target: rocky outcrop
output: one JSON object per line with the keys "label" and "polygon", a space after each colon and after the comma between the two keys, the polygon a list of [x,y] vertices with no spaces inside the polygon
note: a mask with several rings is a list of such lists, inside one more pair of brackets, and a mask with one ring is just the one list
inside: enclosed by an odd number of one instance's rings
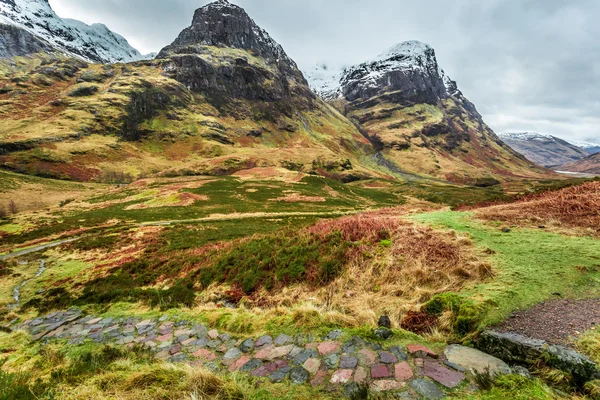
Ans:
{"label": "rocky outcrop", "polygon": [[587,357],[571,349],[558,345],[550,345],[544,341],[530,338],[512,333],[504,333],[493,331],[486,331],[481,335],[477,344],[478,348],[507,362],[525,365],[532,365],[542,361],[553,368],[566,372],[572,375],[579,387],[591,380],[598,378],[600,373],[596,364]]}
{"label": "rocky outcrop", "polygon": [[33,35],[25,30],[11,25],[0,24],[0,58],[7,58],[17,56],[23,56],[40,52],[48,52],[54,49],[46,42],[37,38]]}
{"label": "rocky outcrop", "polygon": [[232,99],[239,99],[263,102],[281,102],[276,106],[277,110],[291,116],[296,107],[308,108],[315,97],[310,90],[306,81],[294,62],[288,57],[282,47],[277,43],[249,17],[245,10],[224,0],[220,0],[202,7],[195,12],[191,26],[185,29],[173,43],[160,51],[157,58],[167,60],[162,64],[165,74],[184,84],[193,91],[205,95],[218,107],[225,106]]}

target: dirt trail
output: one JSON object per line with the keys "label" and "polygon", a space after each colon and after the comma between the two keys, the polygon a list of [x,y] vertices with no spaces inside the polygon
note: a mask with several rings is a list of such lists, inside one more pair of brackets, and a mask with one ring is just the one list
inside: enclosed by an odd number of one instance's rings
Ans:
{"label": "dirt trail", "polygon": [[63,244],[70,243],[81,239],[81,237],[74,237],[76,238],[71,238],[53,242],[42,245],[32,247],[10,253],[0,256],[0,262],[8,259],[22,256],[30,254],[51,248],[57,247]]}
{"label": "dirt trail", "polygon": [[568,345],[574,338],[596,326],[600,326],[600,299],[592,300],[565,300],[548,301],[535,306],[531,309],[513,314],[509,319],[496,328],[500,331],[517,333],[532,338],[544,340],[552,344]]}

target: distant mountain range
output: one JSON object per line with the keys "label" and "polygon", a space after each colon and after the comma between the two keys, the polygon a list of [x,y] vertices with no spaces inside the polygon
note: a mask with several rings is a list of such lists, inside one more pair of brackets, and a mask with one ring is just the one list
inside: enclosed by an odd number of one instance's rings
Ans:
{"label": "distant mountain range", "polygon": [[548,177],[551,173],[527,160],[501,141],[439,65],[433,48],[419,41],[400,42],[374,59],[334,72],[321,65],[305,75],[277,42],[241,8],[224,0],[214,2],[196,10],[190,26],[152,60],[146,60],[122,38],[101,25],[89,26],[73,20],[63,20],[53,12],[47,0],[0,0],[0,16],[5,30],[0,41],[0,57],[23,56],[17,61],[0,61],[0,166],[20,172],[66,179],[93,181],[119,170],[133,176],[199,174],[231,174],[253,168],[282,168],[349,181],[368,178],[403,179],[432,179],[463,184],[486,186],[512,179]]}
{"label": "distant mountain range", "polygon": [[[593,170],[593,164],[598,157],[589,157],[600,152],[600,145],[586,142],[575,142],[567,141],[551,135],[534,132],[512,132],[510,133],[502,133],[498,136],[516,151],[522,154],[531,161],[551,169],[573,172],[587,172],[582,169]],[[579,162],[585,160],[585,166],[579,166]]]}

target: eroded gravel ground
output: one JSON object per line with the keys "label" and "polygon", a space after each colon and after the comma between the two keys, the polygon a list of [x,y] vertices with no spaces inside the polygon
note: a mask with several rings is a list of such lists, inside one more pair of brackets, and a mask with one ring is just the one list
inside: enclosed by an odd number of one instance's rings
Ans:
{"label": "eroded gravel ground", "polygon": [[597,326],[600,330],[600,299],[598,300],[553,300],[539,304],[528,310],[515,313],[502,324],[497,327],[498,331],[516,333],[537,339],[545,340],[549,343],[556,344],[568,345],[574,337]]}

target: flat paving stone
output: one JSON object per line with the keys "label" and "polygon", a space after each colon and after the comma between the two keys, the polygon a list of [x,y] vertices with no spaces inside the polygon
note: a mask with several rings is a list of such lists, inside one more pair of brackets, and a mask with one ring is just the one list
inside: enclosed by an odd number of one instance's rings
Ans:
{"label": "flat paving stone", "polygon": [[340,351],[341,346],[339,342],[324,342],[317,345],[317,348],[320,354],[325,356],[330,354],[335,353]]}
{"label": "flat paving stone", "polygon": [[255,344],[254,340],[251,338],[249,338],[242,342],[242,343],[240,346],[240,350],[245,353],[249,353],[249,352],[253,351]]}
{"label": "flat paving stone", "polygon": [[354,371],[353,369],[341,369],[334,372],[330,380],[330,383],[335,384],[345,384],[349,382],[352,378]]}
{"label": "flat paving stone", "polygon": [[327,382],[328,374],[327,372],[323,370],[319,370],[315,375],[311,381],[310,384],[313,386],[321,386],[325,384]]}
{"label": "flat paving stone", "polygon": [[303,365],[303,367],[312,375],[316,374],[319,369],[320,369],[322,362],[320,359],[316,358],[309,358]]}
{"label": "flat paving stone", "polygon": [[205,349],[201,349],[192,354],[195,357],[201,359],[205,361],[212,361],[216,360],[216,354],[211,351]]}
{"label": "flat paving stone", "polygon": [[294,342],[293,338],[287,335],[281,334],[274,340],[274,344],[277,346],[283,346],[291,344],[295,343]]}
{"label": "flat paving stone", "polygon": [[356,368],[354,376],[354,381],[360,384],[366,383],[368,379],[368,373],[367,369],[361,366],[360,366]]}
{"label": "flat paving stone", "polygon": [[377,358],[377,354],[373,351],[368,349],[363,349],[358,352],[357,357],[359,361],[360,364],[364,366],[370,366],[375,363]]}
{"label": "flat paving stone", "polygon": [[461,368],[475,371],[479,373],[484,373],[488,368],[490,373],[495,375],[502,374],[511,374],[511,369],[504,361],[475,349],[468,347],[457,345],[451,345],[445,349],[444,353],[450,363],[454,364]]}
{"label": "flat paving stone", "polygon": [[340,358],[339,354],[334,353],[327,356],[323,358],[323,364],[329,369],[335,369],[337,368],[339,364]]}
{"label": "flat paving stone", "polygon": [[409,362],[401,362],[403,363],[396,364],[395,367],[394,375],[396,380],[401,381],[407,381],[412,379],[414,375],[414,373],[411,367],[408,363]]}
{"label": "flat paving stone", "polygon": [[435,384],[425,379],[415,379],[410,383],[410,387],[423,397],[428,400],[435,400],[442,399],[446,396]]}
{"label": "flat paving stone", "polygon": [[306,349],[301,351],[298,355],[296,355],[293,359],[294,364],[302,365],[303,364],[309,359],[318,357],[318,354],[316,350],[312,349]]}
{"label": "flat paving stone", "polygon": [[284,367],[276,371],[267,377],[271,380],[271,381],[276,383],[281,382],[286,379],[292,368],[293,367],[287,366]]}
{"label": "flat paving stone", "polygon": [[297,384],[301,384],[305,383],[309,380],[310,376],[309,372],[307,371],[302,367],[295,367],[291,369],[290,374],[290,379],[292,383]]}
{"label": "flat paving stone", "polygon": [[236,360],[230,365],[229,370],[231,372],[236,372],[240,370],[243,366],[251,360],[251,356],[247,355],[243,355],[243,356]]}
{"label": "flat paving stone", "polygon": [[272,352],[273,352],[274,348],[274,347],[270,345],[260,349],[255,355],[254,357],[262,360],[267,359]]}
{"label": "flat paving stone", "polygon": [[358,359],[355,357],[344,355],[343,355],[340,360],[340,368],[343,369],[353,369],[357,367],[358,363]]}
{"label": "flat paving stone", "polygon": [[273,338],[270,336],[261,336],[255,343],[255,347],[258,348],[259,348],[266,345],[272,345],[273,343]]}
{"label": "flat paving stone", "polygon": [[265,364],[251,372],[250,374],[256,377],[265,377],[277,371],[278,367],[275,363],[268,363],[270,364]]}
{"label": "flat paving stone", "polygon": [[375,364],[371,366],[371,378],[373,379],[377,379],[392,378],[393,376],[392,368],[388,365],[384,364]]}
{"label": "flat paving stone", "polygon": [[371,383],[371,389],[376,392],[382,392],[402,390],[407,386],[407,382],[401,382],[394,380],[378,380]]}
{"label": "flat paving stone", "polygon": [[396,356],[389,352],[381,351],[379,354],[380,362],[384,364],[394,364],[398,362],[398,360]]}
{"label": "flat paving stone", "polygon": [[424,364],[423,373],[426,376],[436,381],[446,387],[451,389],[457,387],[465,379],[465,375],[460,372],[451,370],[438,363],[429,360],[425,360]]}
{"label": "flat paving stone", "polygon": [[240,372],[249,372],[254,370],[262,366],[263,362],[261,360],[255,359],[251,359],[240,368]]}

